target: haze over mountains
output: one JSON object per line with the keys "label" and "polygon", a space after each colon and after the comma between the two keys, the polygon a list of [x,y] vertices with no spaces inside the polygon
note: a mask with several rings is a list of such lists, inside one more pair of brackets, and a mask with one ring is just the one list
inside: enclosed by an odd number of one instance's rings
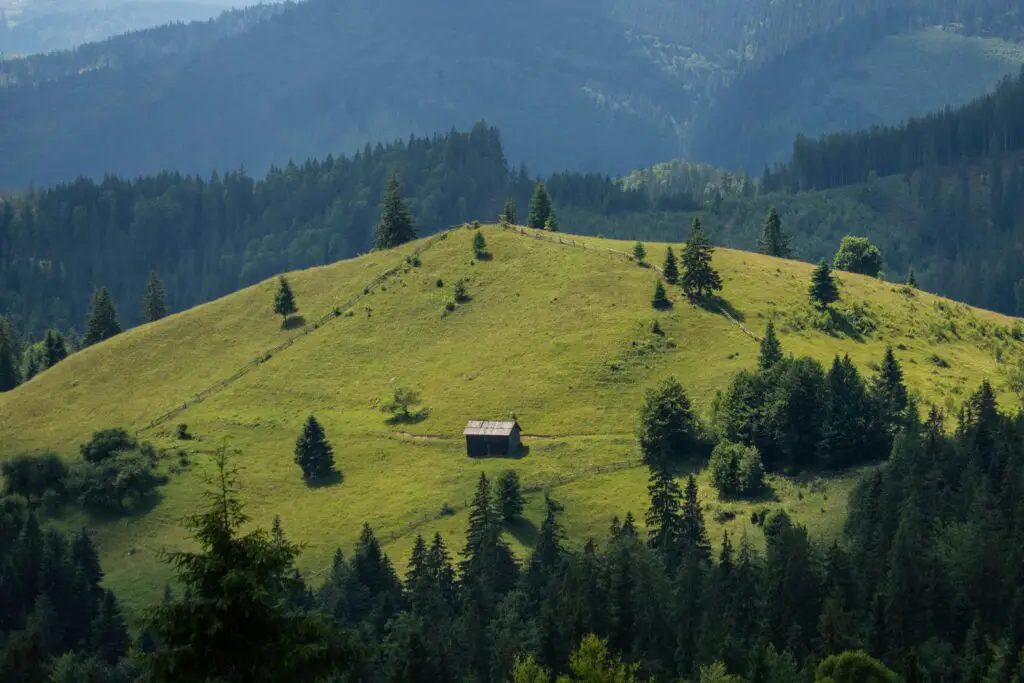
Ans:
{"label": "haze over mountains", "polygon": [[[180,40],[186,28],[170,27],[92,47],[87,54],[66,56],[58,76],[39,65],[48,58],[0,64],[0,112],[6,124],[0,136],[0,188],[59,182],[80,175],[153,173],[166,169],[199,172],[240,166],[259,173],[275,163],[361,149],[366,143],[467,128],[482,118],[501,129],[511,158],[542,172],[567,168],[618,174],[680,155],[758,172],[765,162],[783,161],[794,137],[900,120],[941,105],[962,103],[992,88],[999,78],[1017,70],[1024,57],[1012,40],[1020,35],[1020,21],[1010,0],[988,0],[963,7],[946,1],[876,3],[824,0],[809,5],[745,0],[678,5],[664,0],[586,2],[579,0],[498,2],[380,0],[309,0],[236,31],[223,31],[199,50]],[[894,54],[907,68],[895,74],[876,66],[881,55]],[[745,112],[757,112],[758,120],[744,120]],[[893,101],[893,91],[910,93]]]}

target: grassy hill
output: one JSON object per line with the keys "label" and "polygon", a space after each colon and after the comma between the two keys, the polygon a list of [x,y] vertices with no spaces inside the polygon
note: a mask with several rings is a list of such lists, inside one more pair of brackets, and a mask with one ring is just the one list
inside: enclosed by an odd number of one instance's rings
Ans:
{"label": "grassy hill", "polygon": [[[1012,334],[1015,320],[852,274],[841,275],[842,311],[859,308],[865,334],[830,336],[809,327],[806,291],[811,265],[722,249],[714,257],[725,283],[723,312],[694,307],[675,292],[673,309],[657,313],[649,306],[655,273],[626,259],[630,243],[484,228],[492,259],[473,261],[471,230],[454,230],[403,247],[289,275],[306,328],[283,329],[271,310],[274,280],[123,334],[80,353],[0,398],[0,456],[48,448],[73,457],[78,446],[96,429],[124,425],[160,446],[192,452],[190,470],[172,476],[159,505],[145,514],[115,523],[88,522],[95,527],[108,582],[133,609],[152,601],[169,575],[156,552],[186,543],[177,521],[200,505],[206,453],[223,443],[238,451],[245,498],[255,522],[266,527],[277,514],[290,537],[307,545],[300,566],[312,573],[327,566],[335,547],[350,548],[363,521],[371,522],[398,566],[403,566],[416,531],[443,531],[453,549],[461,546],[467,504],[481,470],[493,476],[514,467],[531,491],[526,522],[509,537],[519,552],[530,544],[541,514],[540,490],[548,489],[566,506],[565,521],[572,543],[604,534],[613,514],[644,516],[647,472],[638,462],[634,423],[645,389],[670,373],[679,378],[703,413],[736,370],[753,367],[759,346],[744,327],[758,332],[775,315],[785,351],[829,360],[836,353],[848,353],[866,374],[889,343],[896,347],[910,386],[925,402],[956,406],[986,377],[999,379],[1001,364],[1023,350]],[[856,473],[825,481],[773,479],[778,501],[721,503],[701,477],[711,534],[747,528],[751,510],[781,506],[823,538],[839,530]],[[513,412],[522,423],[528,453],[520,459],[468,460],[460,432],[468,419],[503,419]],[[308,489],[292,459],[293,443],[310,412],[323,423],[345,480],[338,485]],[[390,426],[376,406],[397,385],[420,390],[427,419],[411,425]],[[471,300],[446,313],[442,300],[463,277]],[[178,423],[187,423],[196,441],[175,441]],[[665,245],[648,245],[649,260],[661,263]],[[71,513],[57,522],[71,527],[87,521]],[[416,250],[422,263],[414,268],[405,261]],[[650,332],[656,318],[665,335]]]}

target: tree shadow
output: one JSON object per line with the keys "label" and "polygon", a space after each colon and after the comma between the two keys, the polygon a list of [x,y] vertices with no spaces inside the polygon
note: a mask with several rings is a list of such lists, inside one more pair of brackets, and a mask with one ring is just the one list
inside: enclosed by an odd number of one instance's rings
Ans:
{"label": "tree shadow", "polygon": [[295,315],[287,317],[282,323],[282,329],[291,330],[305,326],[306,321],[303,315]]}
{"label": "tree shadow", "polygon": [[765,483],[763,487],[757,492],[752,494],[725,494],[719,493],[719,500],[723,502],[752,503],[776,503],[781,501],[771,484]]}
{"label": "tree shadow", "polygon": [[539,533],[538,529],[530,520],[520,517],[507,522],[504,526],[505,530],[509,532],[519,543],[528,548],[532,548],[535,546]]}
{"label": "tree shadow", "polygon": [[662,311],[670,310],[673,306],[671,302],[667,299],[662,301],[653,301],[652,306],[655,310]]}
{"label": "tree shadow", "polygon": [[864,336],[856,327],[848,314],[829,306],[826,311],[830,318],[832,330],[852,340],[860,342],[864,342]]}
{"label": "tree shadow", "polygon": [[746,318],[744,313],[733,306],[729,301],[717,295],[695,298],[694,303],[701,308],[712,313],[721,314],[723,311],[738,322],[745,322]]}
{"label": "tree shadow", "polygon": [[426,420],[429,415],[429,409],[424,409],[414,413],[394,415],[386,420],[386,424],[390,426],[405,425],[412,425],[420,423]]}
{"label": "tree shadow", "polygon": [[344,482],[344,476],[342,472],[333,469],[332,472],[325,476],[312,480],[307,480],[306,483],[308,488],[315,489],[324,488],[340,484]]}
{"label": "tree shadow", "polygon": [[493,259],[493,255],[489,252],[485,251],[483,252],[479,252],[475,254],[476,261],[490,261]]}

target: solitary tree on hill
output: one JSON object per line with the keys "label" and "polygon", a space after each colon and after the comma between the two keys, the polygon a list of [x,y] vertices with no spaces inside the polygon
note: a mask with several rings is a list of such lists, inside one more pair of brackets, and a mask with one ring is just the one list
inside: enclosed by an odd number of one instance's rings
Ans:
{"label": "solitary tree on hill", "polygon": [[500,221],[503,226],[515,225],[517,218],[517,212],[515,203],[513,199],[509,198],[505,202],[502,214],[499,218]]}
{"label": "solitary tree on hill", "polygon": [[809,291],[810,298],[821,308],[826,308],[831,304],[839,300],[839,294],[837,286],[832,275],[831,270],[826,262],[822,260],[812,274],[812,282]]}
{"label": "solitary tree on hill", "polygon": [[669,284],[674,285],[678,283],[679,273],[677,259],[671,247],[668,247],[663,267],[663,274],[665,281]]}
{"label": "solitary tree on hill", "polygon": [[560,224],[555,211],[553,207],[552,207],[545,223],[545,230],[552,232],[560,232]]}
{"label": "solitary tree on hill", "polygon": [[296,304],[294,295],[289,283],[284,276],[280,276],[278,289],[275,295],[274,306],[274,312],[282,317],[282,325],[287,322],[287,319],[298,311]]}
{"label": "solitary tree on hill", "polygon": [[906,280],[906,283],[908,286],[916,289],[918,285],[917,286],[916,274],[912,265],[909,269]]}
{"label": "solitary tree on hill", "polygon": [[544,229],[551,214],[552,210],[551,200],[543,183],[538,182],[535,188],[530,204],[527,222],[528,227],[536,229]]}
{"label": "solitary tree on hill", "polygon": [[634,246],[633,251],[633,256],[637,263],[641,265],[645,263],[646,255],[646,250],[643,242],[637,241]]}
{"label": "solitary tree on hill", "polygon": [[790,258],[792,252],[789,243],[789,237],[783,232],[780,215],[773,205],[769,210],[764,223],[763,234],[759,241],[759,246],[762,253],[772,256],[783,258]]}
{"label": "solitary tree on hill", "polygon": [[482,232],[476,230],[473,240],[473,250],[476,257],[479,258],[487,253],[486,246],[486,240],[484,237]]}
{"label": "solitary tree on hill", "polygon": [[778,338],[775,331],[773,321],[769,320],[766,327],[765,334],[760,344],[760,351],[758,361],[758,367],[762,370],[767,370],[783,359],[783,352]]}
{"label": "solitary tree on hill", "polygon": [[879,249],[866,238],[846,235],[843,239],[833,261],[833,267],[838,270],[867,275],[873,277],[878,277],[883,267],[883,258]]}
{"label": "solitary tree on hill", "polygon": [[92,300],[83,341],[83,345],[87,347],[113,337],[121,332],[121,328],[118,322],[115,306],[107,288],[104,287],[94,293]]}
{"label": "solitary tree on hill", "polygon": [[305,424],[303,430],[296,443],[294,455],[294,460],[302,469],[303,475],[307,482],[311,482],[323,479],[334,472],[334,465],[333,450],[326,438],[324,430],[314,416],[310,415]]}
{"label": "solitary tree on hill", "polygon": [[44,349],[43,349],[45,365],[48,368],[52,367],[67,357],[68,354],[65,340],[62,334],[56,330],[52,329],[48,330],[44,338]]}
{"label": "solitary tree on hill", "polygon": [[15,358],[13,334],[6,317],[0,317],[0,392],[12,391],[19,383],[19,375],[18,368]]}
{"label": "solitary tree on hill", "polygon": [[421,403],[419,393],[412,389],[404,387],[399,387],[394,390],[392,398],[381,405],[381,411],[387,413],[392,413],[392,421],[407,421],[412,419],[411,409]]}
{"label": "solitary tree on hill", "polygon": [[142,318],[144,322],[152,322],[161,319],[167,315],[166,295],[163,285],[155,271],[151,271],[146,284],[145,289],[142,307]]}
{"label": "solitary tree on hill", "polygon": [[656,285],[652,300],[652,305],[655,309],[662,310],[670,307],[671,303],[667,297],[666,291],[660,279],[656,280]]}
{"label": "solitary tree on hill", "polygon": [[684,271],[682,277],[682,289],[690,298],[698,298],[708,296],[722,289],[721,277],[711,264],[714,250],[702,226],[700,219],[695,217],[688,238],[683,258]]}
{"label": "solitary tree on hill", "polygon": [[395,247],[415,239],[416,235],[413,218],[407,205],[401,194],[401,188],[396,176],[392,175],[387,185],[382,198],[381,218],[376,230],[374,249],[381,250]]}

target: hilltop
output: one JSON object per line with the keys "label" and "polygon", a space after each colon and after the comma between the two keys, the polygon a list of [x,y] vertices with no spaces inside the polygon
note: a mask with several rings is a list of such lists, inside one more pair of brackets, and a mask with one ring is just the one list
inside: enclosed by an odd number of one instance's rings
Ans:
{"label": "hilltop", "polygon": [[[190,452],[189,470],[171,476],[160,503],[146,514],[111,524],[93,522],[109,585],[135,608],[151,599],[169,576],[156,551],[184,543],[178,520],[199,505],[204,454],[225,443],[238,453],[248,510],[264,528],[278,514],[292,539],[306,544],[301,568],[315,572],[327,566],[335,546],[350,547],[363,521],[370,521],[397,563],[403,563],[415,531],[441,530],[457,549],[477,475],[515,468],[529,489],[528,522],[510,536],[519,552],[530,545],[541,510],[540,490],[547,489],[566,507],[564,519],[574,545],[589,536],[604,537],[612,515],[645,510],[647,472],[641,465],[634,437],[643,391],[671,373],[681,381],[703,415],[737,370],[754,366],[759,348],[753,336],[774,316],[786,352],[825,360],[847,352],[866,375],[892,344],[912,390],[926,403],[955,408],[988,376],[1002,391],[1001,365],[1022,352],[1015,320],[861,276],[840,274],[844,311],[859,311],[863,332],[829,336],[809,326],[806,293],[811,265],[720,248],[714,257],[725,283],[722,310],[692,306],[674,290],[672,310],[656,313],[650,304],[655,272],[626,258],[631,243],[485,227],[491,260],[473,261],[471,230],[457,229],[391,250],[289,275],[306,327],[285,330],[271,311],[275,279],[120,335],[77,354],[0,398],[0,456],[52,449],[71,458],[96,429],[123,425],[159,447]],[[856,472],[832,480],[773,481],[779,502],[719,502],[702,475],[702,495],[713,538],[723,526],[739,531],[748,527],[751,510],[782,507],[821,538],[838,533]],[[343,483],[308,489],[291,459],[295,440],[310,413],[317,415],[334,447]],[[467,419],[505,419],[513,412],[523,427],[528,453],[522,459],[467,459],[461,433]],[[420,390],[427,418],[412,425],[390,426],[376,406],[398,385]],[[470,299],[447,313],[443,301],[457,280],[464,278]],[[660,264],[666,245],[648,244],[649,261]],[[177,425],[186,423],[195,441],[176,440]],[[73,528],[84,520],[71,514],[57,522]],[[651,333],[657,319],[664,335]]]}

